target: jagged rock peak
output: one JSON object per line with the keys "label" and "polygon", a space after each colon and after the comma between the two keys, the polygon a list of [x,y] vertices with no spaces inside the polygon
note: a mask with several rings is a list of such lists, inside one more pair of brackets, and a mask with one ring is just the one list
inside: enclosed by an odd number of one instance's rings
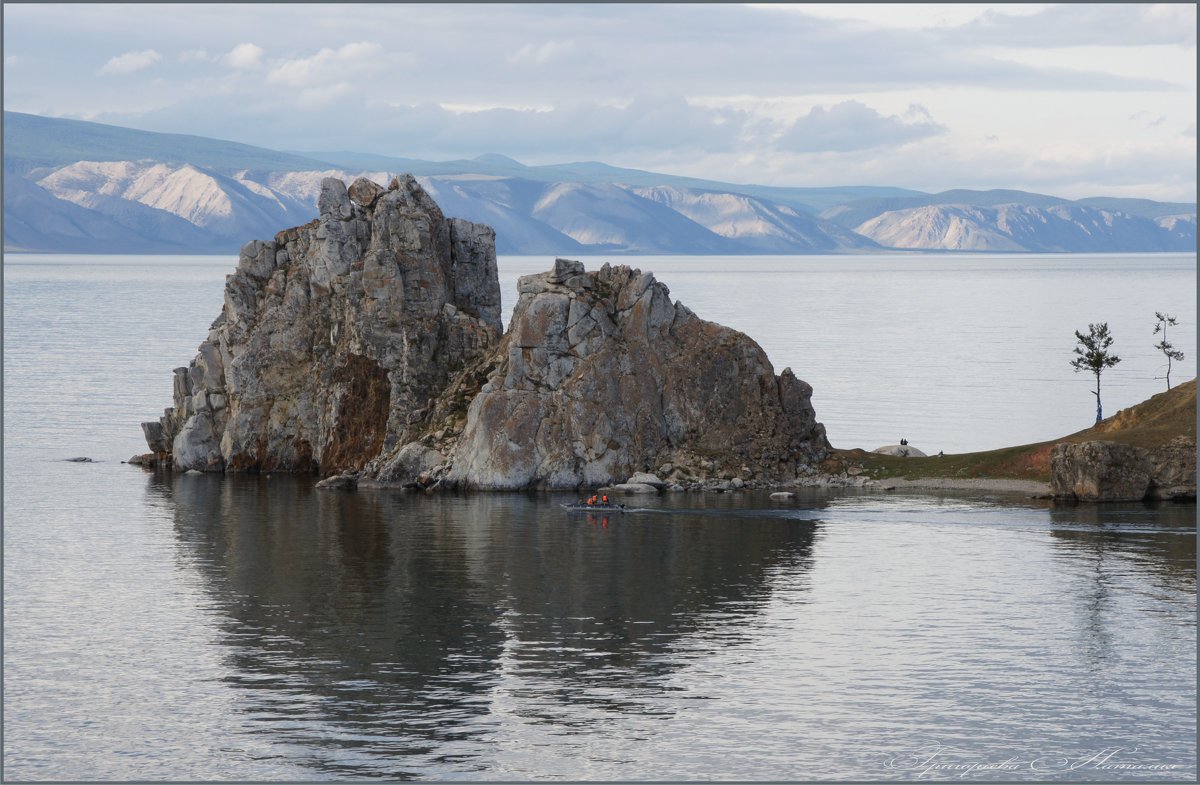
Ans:
{"label": "jagged rock peak", "polygon": [[777,377],[762,348],[742,333],[698,318],[686,306],[671,301],[668,288],[645,271],[607,264],[589,273],[579,261],[556,259],[552,271],[521,278],[510,330],[490,357],[465,373],[451,398],[434,409],[423,437],[368,467],[368,473],[382,483],[439,482],[458,487],[493,489],[592,487],[623,480],[634,472],[672,464],[673,478],[748,474],[765,483],[790,481],[825,456],[830,446],[811,406],[812,388],[786,369]]}
{"label": "jagged rock peak", "polygon": [[500,298],[493,231],[489,227],[446,216],[411,175],[394,179],[387,190],[362,177],[349,186],[334,177],[322,181],[316,221],[279,232],[272,241],[252,241],[242,248],[236,272],[227,277],[223,309],[188,367],[175,369],[173,405],[158,422],[142,424],[150,449],[178,470],[319,471],[323,474],[359,470],[372,458],[415,437],[412,427],[462,369],[487,355],[500,338]]}

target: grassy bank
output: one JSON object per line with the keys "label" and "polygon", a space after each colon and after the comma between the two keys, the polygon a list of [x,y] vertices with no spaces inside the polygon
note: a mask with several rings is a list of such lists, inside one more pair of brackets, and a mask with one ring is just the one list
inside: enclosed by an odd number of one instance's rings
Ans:
{"label": "grassy bank", "polygon": [[1086,430],[1048,441],[981,452],[945,455],[941,457],[907,458],[875,454],[861,449],[836,450],[820,469],[826,473],[839,474],[848,470],[874,479],[903,478],[916,480],[935,478],[964,479],[1015,479],[1049,482],[1049,455],[1055,444],[1066,442],[1109,440],[1147,448],[1159,446],[1180,435],[1196,437],[1196,380],[1194,379],[1121,411]]}

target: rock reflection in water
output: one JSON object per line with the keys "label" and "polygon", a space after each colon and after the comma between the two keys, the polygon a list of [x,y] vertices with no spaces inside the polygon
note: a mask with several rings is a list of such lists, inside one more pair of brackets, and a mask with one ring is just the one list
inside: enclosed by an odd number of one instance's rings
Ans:
{"label": "rock reflection in water", "polygon": [[1077,577],[1075,624],[1081,650],[1089,667],[1097,674],[1105,673],[1121,648],[1120,636],[1140,635],[1149,609],[1117,587],[1129,573],[1142,573],[1152,578],[1140,594],[1143,603],[1153,593],[1167,597],[1195,592],[1196,568],[1195,505],[1157,502],[1120,504],[1058,504],[1050,508],[1051,532],[1055,542],[1071,551],[1068,564]]}
{"label": "rock reflection in water", "polygon": [[1050,522],[1052,535],[1065,547],[1094,553],[1099,557],[1106,553],[1127,558],[1131,564],[1153,576],[1167,588],[1174,590],[1194,591],[1196,580],[1196,505],[1165,502],[1121,504],[1056,504],[1050,508]]}
{"label": "rock reflection in water", "polygon": [[246,728],[268,736],[272,746],[323,776],[386,776],[394,778],[486,770],[492,737],[503,723],[553,724],[563,734],[596,732],[606,721],[670,711],[654,698],[672,689],[672,677],[691,662],[687,637],[702,632],[709,646],[733,643],[769,600],[771,575],[807,571],[817,524],[747,517],[736,521],[699,512],[615,517],[567,515],[545,498],[509,494],[427,497],[393,493],[333,493],[313,491],[305,479],[158,476],[151,491],[173,510],[181,562],[199,570],[223,622],[219,644],[227,648],[228,682],[245,692]]}

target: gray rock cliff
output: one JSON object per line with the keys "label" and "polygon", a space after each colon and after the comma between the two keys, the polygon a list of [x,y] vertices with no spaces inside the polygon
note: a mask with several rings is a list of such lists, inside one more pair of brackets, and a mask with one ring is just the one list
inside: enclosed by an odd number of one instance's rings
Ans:
{"label": "gray rock cliff", "polygon": [[1057,444],[1051,453],[1051,492],[1056,498],[1083,501],[1111,502],[1150,499],[1194,499],[1196,495],[1196,441],[1182,436],[1151,450],[1111,441],[1093,441]]}
{"label": "gray rock cliff", "polygon": [[811,387],[786,369],[777,377],[763,350],[745,334],[699,318],[681,303],[672,303],[667,287],[637,269],[607,265],[589,273],[580,262],[559,259],[551,272],[522,278],[510,329],[490,357],[467,371],[432,415],[423,438],[370,465],[366,473],[382,483],[440,482],[461,488],[496,489],[593,487],[625,480],[631,473],[671,463],[678,479],[706,470],[715,476],[748,474],[765,484],[791,481],[805,468],[824,458],[830,446],[811,406]]}
{"label": "gray rock cliff", "polygon": [[161,464],[170,462],[177,471],[318,471],[324,475],[360,470],[372,457],[415,438],[424,415],[464,367],[487,355],[501,337],[500,302],[493,232],[489,227],[446,217],[411,176],[395,179],[387,190],[364,178],[349,186],[332,177],[322,183],[317,221],[278,233],[273,241],[254,241],[242,248],[237,270],[226,279],[224,306],[190,366],[174,370],[174,404],[159,421],[142,424],[146,439]]}

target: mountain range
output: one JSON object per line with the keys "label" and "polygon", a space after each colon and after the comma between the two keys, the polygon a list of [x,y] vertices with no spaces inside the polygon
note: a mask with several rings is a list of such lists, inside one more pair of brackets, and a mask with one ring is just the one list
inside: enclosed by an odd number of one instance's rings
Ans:
{"label": "mountain range", "polygon": [[383,184],[402,171],[414,174],[447,214],[488,224],[497,230],[497,251],[503,254],[762,254],[863,253],[893,250],[1020,252],[1194,251],[1196,247],[1196,204],[1102,197],[1074,200],[1014,190],[956,190],[930,194],[903,188],[859,186],[815,188],[744,185],[620,168],[597,162],[528,166],[502,155],[438,162],[351,152],[284,152],[197,136],[160,133],[4,111],[4,247],[5,251],[103,253],[229,253],[247,242],[314,219],[321,179],[366,176]]}

